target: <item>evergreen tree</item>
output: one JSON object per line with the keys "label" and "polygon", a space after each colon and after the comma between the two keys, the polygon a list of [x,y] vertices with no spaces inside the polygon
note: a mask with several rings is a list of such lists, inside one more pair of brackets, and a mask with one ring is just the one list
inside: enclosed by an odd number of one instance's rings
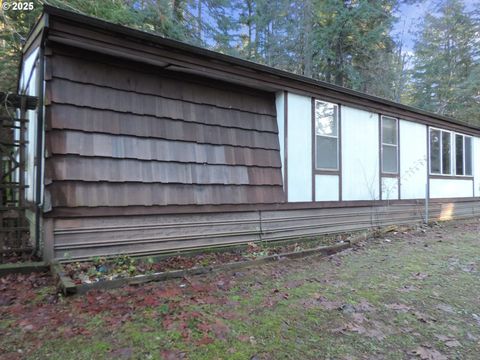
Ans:
{"label": "evergreen tree", "polygon": [[[315,4],[315,39],[314,43],[315,55],[315,73],[322,80],[364,92],[375,93],[375,83],[382,80],[378,78],[383,73],[378,71],[378,67],[388,65],[382,70],[387,72],[392,68],[388,66],[394,51],[394,44],[390,31],[394,21],[393,12],[398,2],[391,0],[356,1],[352,0],[337,1],[333,0],[317,0]],[[383,96],[391,97],[390,93]]]}
{"label": "evergreen tree", "polygon": [[[406,71],[409,58],[403,50],[402,44],[394,41],[391,32],[395,20],[395,13],[401,3],[414,3],[421,0],[94,0],[47,0],[50,4],[189,43],[310,77],[386,98],[410,103],[416,106],[469,121],[478,121],[480,96],[480,48],[478,15],[467,14],[460,0],[442,0],[437,14],[426,15],[416,44],[412,71]],[[0,90],[15,90],[21,46],[40,12],[42,0],[37,0],[34,11],[2,12],[3,21],[0,25]]]}
{"label": "evergreen tree", "polygon": [[12,92],[16,91],[17,83],[18,69],[21,51],[23,44],[41,11],[41,8],[37,6],[33,11],[4,11],[0,13],[0,91]]}
{"label": "evergreen tree", "polygon": [[464,121],[480,123],[480,103],[478,97],[478,85],[480,81],[479,65],[478,48],[478,27],[472,14],[467,12],[462,2],[458,0],[443,0],[438,9],[438,14],[428,14],[421,26],[420,35],[415,45],[415,52],[410,99],[412,105],[441,114],[448,115]]}

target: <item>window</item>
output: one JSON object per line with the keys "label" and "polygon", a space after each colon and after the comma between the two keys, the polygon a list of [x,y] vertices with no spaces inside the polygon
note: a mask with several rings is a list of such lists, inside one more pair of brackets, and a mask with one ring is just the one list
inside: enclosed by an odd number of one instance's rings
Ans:
{"label": "window", "polygon": [[397,119],[385,116],[381,116],[381,149],[382,169],[382,173],[398,174],[398,121]]}
{"label": "window", "polygon": [[464,151],[464,138],[462,135],[456,134],[455,137],[455,163],[456,175],[464,175],[464,165],[463,161]]}
{"label": "window", "polygon": [[455,134],[455,174],[460,176],[464,175],[471,176],[472,174],[472,142],[471,137],[460,134]]}
{"label": "window", "polygon": [[445,175],[472,176],[472,138],[461,134],[454,134],[448,131],[430,128],[430,173],[433,174]]}
{"label": "window", "polygon": [[451,175],[451,166],[452,158],[451,160],[452,149],[451,132],[447,131],[440,130],[434,129],[430,129],[430,173],[432,174]]}
{"label": "window", "polygon": [[464,153],[465,171],[465,175],[470,176],[472,176],[472,138],[470,137],[465,136],[464,139]]}
{"label": "window", "polygon": [[430,131],[430,173],[435,174],[442,174],[441,165],[441,131],[432,129]]}
{"label": "window", "polygon": [[451,164],[451,148],[452,144],[451,137],[452,134],[450,132],[442,131],[442,174],[450,174],[452,173]]}
{"label": "window", "polygon": [[316,155],[315,163],[316,169],[327,170],[339,170],[339,145],[338,106],[330,103],[316,100],[315,103],[315,157]]}

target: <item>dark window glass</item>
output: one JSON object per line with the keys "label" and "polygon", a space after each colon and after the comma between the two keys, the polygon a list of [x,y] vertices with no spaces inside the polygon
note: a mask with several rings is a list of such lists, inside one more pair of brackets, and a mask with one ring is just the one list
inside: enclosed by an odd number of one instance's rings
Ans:
{"label": "dark window glass", "polygon": [[465,175],[467,175],[471,176],[472,174],[472,138],[470,137],[465,137]]}
{"label": "dark window glass", "polygon": [[382,144],[382,172],[389,173],[398,173],[398,157],[397,134],[397,119],[388,117],[382,116],[382,132],[381,130],[382,138],[381,140]]}
{"label": "dark window glass", "polygon": [[464,168],[463,161],[464,157],[463,144],[464,137],[461,135],[456,134],[455,137],[455,159],[456,159],[455,163],[456,175],[464,175]]}
{"label": "dark window glass", "polygon": [[434,129],[430,130],[430,172],[433,174],[441,174],[440,153],[441,146],[440,141],[440,131],[438,130],[432,130]]}
{"label": "dark window glass", "polygon": [[384,172],[389,173],[396,173],[398,172],[397,155],[397,146],[388,145],[384,144],[383,147],[383,152],[382,156],[383,164],[382,162],[383,170]]}
{"label": "dark window glass", "polygon": [[451,133],[442,131],[442,174],[450,174],[452,173],[451,168]]}
{"label": "dark window glass", "polygon": [[337,138],[333,138],[327,137],[317,136],[317,152],[316,157],[317,161],[316,166],[321,169],[337,169],[337,157],[338,159],[337,150]]}

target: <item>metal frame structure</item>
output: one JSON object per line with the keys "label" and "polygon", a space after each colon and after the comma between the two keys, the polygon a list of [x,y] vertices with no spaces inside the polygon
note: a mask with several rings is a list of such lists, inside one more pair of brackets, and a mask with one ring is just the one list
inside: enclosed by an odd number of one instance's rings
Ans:
{"label": "metal frame structure", "polygon": [[25,213],[27,207],[25,193],[27,186],[25,182],[26,152],[26,132],[28,120],[25,115],[27,110],[34,110],[37,106],[37,98],[29,96],[4,93],[0,92],[1,113],[0,120],[0,261],[3,256],[14,253],[33,253],[35,249],[30,242],[30,225]]}

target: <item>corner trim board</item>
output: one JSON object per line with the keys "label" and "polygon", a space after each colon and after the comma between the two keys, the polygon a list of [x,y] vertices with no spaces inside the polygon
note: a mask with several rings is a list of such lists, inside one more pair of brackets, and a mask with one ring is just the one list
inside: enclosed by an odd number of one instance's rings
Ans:
{"label": "corner trim board", "polygon": [[311,168],[312,174],[311,173],[312,185],[312,202],[316,202],[316,173],[317,175],[316,168],[316,150],[315,127],[315,98],[311,96],[311,142],[312,140],[311,146],[312,150],[311,155],[312,153],[312,158],[311,162],[312,164]]}
{"label": "corner trim board", "polygon": [[284,185],[285,197],[285,201],[288,202],[288,92],[284,90]]}

